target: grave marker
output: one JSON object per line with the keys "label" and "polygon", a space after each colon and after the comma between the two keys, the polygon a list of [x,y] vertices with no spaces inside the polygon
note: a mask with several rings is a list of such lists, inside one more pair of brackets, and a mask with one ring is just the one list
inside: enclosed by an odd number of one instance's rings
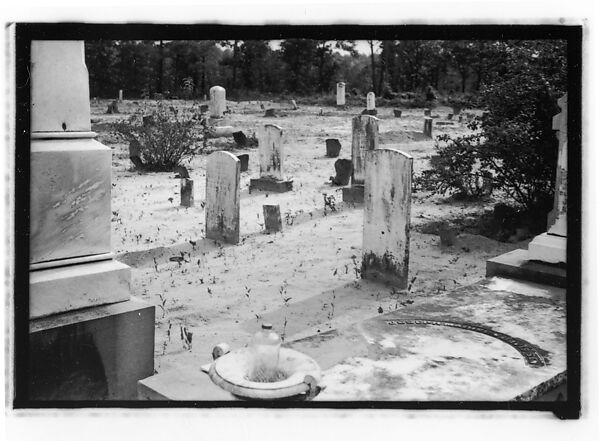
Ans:
{"label": "grave marker", "polygon": [[366,154],[365,204],[364,211],[363,244],[363,257],[360,277],[388,282],[402,289],[407,288],[409,257],[409,238],[411,201],[412,157],[398,150],[386,148],[369,151]]}
{"label": "grave marker", "polygon": [[265,191],[282,192],[291,190],[293,182],[283,180],[283,159],[284,155],[283,144],[283,129],[276,125],[267,123],[259,134],[259,163],[260,177],[257,179],[250,179],[249,192],[256,189]]}
{"label": "grave marker", "polygon": [[374,92],[369,92],[366,99],[367,101],[366,114],[371,115],[377,115],[377,112],[375,102],[375,96]]}
{"label": "grave marker", "polygon": [[332,185],[341,186],[348,185],[352,172],[352,161],[348,159],[337,159],[334,165],[336,173],[336,177],[330,177],[330,181],[332,182]]}
{"label": "grave marker", "polygon": [[279,205],[263,205],[263,211],[265,231],[268,234],[278,232],[282,230],[282,223]]}
{"label": "grave marker", "polygon": [[224,88],[219,86],[214,86],[209,89],[210,99],[210,116],[213,118],[222,118],[224,113],[226,110],[226,92]]}
{"label": "grave marker", "polygon": [[432,135],[433,119],[430,117],[425,117],[424,119],[424,123],[423,134],[430,138],[434,137]]}
{"label": "grave marker", "polygon": [[243,172],[244,172],[248,170],[249,160],[249,154],[240,154],[242,155],[237,155],[237,156],[240,161],[240,171]]}
{"label": "grave marker", "polygon": [[338,156],[340,152],[341,148],[341,145],[338,139],[326,139],[326,156],[329,157],[333,158]]}
{"label": "grave marker", "polygon": [[364,182],[365,177],[364,164],[366,151],[377,149],[379,142],[379,131],[378,129],[379,119],[373,116],[367,115],[359,115],[352,118],[352,163],[353,169],[351,181],[352,187],[343,189],[343,200],[346,202],[362,202],[363,198]]}
{"label": "grave marker", "polygon": [[207,159],[205,221],[206,238],[235,244],[239,243],[239,228],[240,194],[239,188],[240,176],[240,161],[236,156],[228,152],[218,151],[211,154]]}
{"label": "grave marker", "polygon": [[180,196],[181,200],[180,205],[184,207],[191,207],[194,205],[193,186],[194,181],[191,179],[182,177],[180,180]]}
{"label": "grave marker", "polygon": [[345,104],[345,83],[343,82],[338,82],[337,85],[337,89],[336,102],[337,106],[344,106]]}

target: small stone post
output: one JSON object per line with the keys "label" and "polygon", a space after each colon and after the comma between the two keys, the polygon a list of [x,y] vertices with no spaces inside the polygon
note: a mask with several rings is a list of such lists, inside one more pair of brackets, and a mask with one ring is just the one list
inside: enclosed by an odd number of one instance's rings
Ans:
{"label": "small stone post", "polygon": [[432,125],[433,119],[430,117],[426,117],[424,118],[424,122],[423,135],[424,133],[427,137],[432,138]]}
{"label": "small stone post", "polygon": [[344,106],[345,104],[345,83],[343,82],[338,82],[337,85],[337,89],[336,102],[337,106]]}
{"label": "small stone post", "polygon": [[206,238],[237,244],[239,240],[240,193],[239,189],[240,179],[240,160],[230,152],[218,151],[211,154],[207,160],[205,217]]}
{"label": "small stone post", "polygon": [[180,195],[181,201],[180,205],[184,207],[192,207],[194,204],[193,185],[194,181],[189,178],[182,178],[180,181]]}

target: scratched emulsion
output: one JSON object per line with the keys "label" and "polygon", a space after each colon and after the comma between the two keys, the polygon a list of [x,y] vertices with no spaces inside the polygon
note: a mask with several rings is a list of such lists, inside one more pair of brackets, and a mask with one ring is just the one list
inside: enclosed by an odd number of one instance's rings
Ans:
{"label": "scratched emulsion", "polygon": [[38,142],[32,142],[31,163],[31,219],[30,262],[34,263],[110,252],[110,181],[111,153],[110,149],[91,139],[81,140],[62,140]]}
{"label": "scratched emulsion", "polygon": [[361,272],[363,278],[374,278],[392,283],[402,289],[406,288],[408,276],[410,211],[412,163],[412,157],[395,149],[378,149],[367,152],[366,162],[365,199],[363,237],[363,258]]}
{"label": "scratched emulsion", "polygon": [[236,156],[228,152],[220,151],[211,154],[207,160],[206,189],[206,203],[205,207],[206,219],[206,238],[233,243],[238,243],[239,235],[240,193],[239,189],[240,173],[240,161]]}

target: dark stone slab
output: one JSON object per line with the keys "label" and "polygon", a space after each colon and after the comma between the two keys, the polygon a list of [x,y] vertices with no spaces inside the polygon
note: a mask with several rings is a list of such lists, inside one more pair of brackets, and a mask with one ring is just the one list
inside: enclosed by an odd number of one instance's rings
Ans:
{"label": "dark stone slab", "polygon": [[349,187],[344,187],[342,190],[343,201],[347,203],[364,203],[364,186],[358,185]]}
{"label": "dark stone slab", "polygon": [[246,147],[248,144],[248,139],[242,131],[233,132],[233,135],[234,140],[239,147]]}
{"label": "dark stone slab", "polygon": [[250,193],[255,190],[267,191],[279,193],[290,191],[293,189],[293,181],[278,181],[270,179],[260,178],[255,179],[251,179],[250,182],[249,191]]}
{"label": "dark stone slab", "polygon": [[352,161],[349,159],[338,159],[334,165],[336,173],[336,177],[330,177],[330,181],[332,182],[332,185],[341,186],[348,185],[352,172]]}
{"label": "dark stone slab", "polygon": [[402,117],[402,110],[400,109],[393,109],[394,116],[398,118]]}
{"label": "dark stone slab", "polygon": [[240,161],[240,170],[241,172],[248,171],[249,159],[249,155],[247,154],[240,154],[242,155],[237,155],[237,156]]}
{"label": "dark stone slab", "polygon": [[263,211],[265,231],[267,233],[271,233],[278,232],[282,230],[282,224],[280,210],[280,205],[263,205]]}
{"label": "dark stone slab", "polygon": [[30,398],[34,400],[133,400],[137,398],[137,382],[154,373],[154,329],[155,307],[138,299],[132,298],[127,301],[60,314],[30,321],[29,347],[30,359],[30,379],[29,390]]}
{"label": "dark stone slab", "polygon": [[486,277],[498,276],[508,278],[513,278],[560,287],[566,287],[566,268],[561,265],[553,265],[541,262],[529,261],[527,250],[522,249],[518,249],[488,260],[486,264]]}
{"label": "dark stone slab", "polygon": [[192,207],[194,204],[194,195],[193,188],[194,180],[187,178],[182,178],[180,184],[180,188],[181,206],[188,207]]}
{"label": "dark stone slab", "polygon": [[339,154],[341,149],[341,145],[338,139],[326,139],[326,156],[331,158],[338,157]]}

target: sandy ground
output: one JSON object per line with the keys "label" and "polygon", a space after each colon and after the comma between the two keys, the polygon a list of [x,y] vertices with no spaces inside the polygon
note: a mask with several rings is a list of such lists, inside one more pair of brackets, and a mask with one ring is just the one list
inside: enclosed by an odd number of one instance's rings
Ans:
{"label": "sandy ground", "polygon": [[[121,115],[105,115],[107,100],[92,104],[92,117],[101,141],[113,149],[112,238],[114,250],[122,261],[132,266],[132,290],[134,295],[157,305],[156,326],[155,369],[161,372],[173,367],[195,368],[209,360],[214,344],[228,342],[233,348],[245,346],[262,321],[270,321],[287,341],[347,325],[383,312],[395,310],[484,278],[486,259],[526,245],[527,241],[509,244],[466,233],[459,234],[456,245],[442,248],[437,235],[419,233],[420,228],[432,222],[478,215],[492,204],[450,202],[442,197],[413,192],[411,221],[410,276],[412,283],[408,292],[399,292],[392,287],[360,279],[363,207],[343,204],[340,187],[330,187],[328,180],[334,173],[334,158],[325,158],[325,138],[338,138],[342,145],[341,158],[350,158],[351,118],[363,109],[334,110],[310,105],[294,111],[272,103],[264,103],[265,107],[281,108],[286,116],[265,118],[258,102],[227,103],[233,112],[218,123],[233,126],[249,135],[266,122],[278,124],[285,130],[284,175],[294,180],[294,190],[283,194],[248,192],[249,178],[258,177],[258,148],[236,150],[233,141],[223,138],[209,141],[211,149],[226,149],[235,154],[250,153],[249,171],[241,174],[240,245],[223,245],[204,239],[205,155],[198,155],[186,164],[194,181],[195,207],[179,207],[179,180],[171,173],[139,173],[131,169],[127,145],[110,134],[106,124],[125,117],[139,106],[130,100],[120,104]],[[380,144],[407,152],[414,157],[414,172],[419,173],[428,166],[427,160],[434,151],[434,141],[422,138],[423,109],[404,109],[402,118],[394,118],[391,108],[379,109]],[[263,233],[262,204],[280,204],[284,231],[270,236]],[[432,112],[442,117],[434,120],[434,133],[460,134],[467,131],[465,123],[437,126],[452,109],[441,107]],[[335,195],[336,211],[324,210],[323,194]],[[184,343],[181,337],[182,326],[194,334],[191,346]],[[185,261],[175,262],[168,259],[182,255]],[[190,105],[176,101],[175,106]]]}

